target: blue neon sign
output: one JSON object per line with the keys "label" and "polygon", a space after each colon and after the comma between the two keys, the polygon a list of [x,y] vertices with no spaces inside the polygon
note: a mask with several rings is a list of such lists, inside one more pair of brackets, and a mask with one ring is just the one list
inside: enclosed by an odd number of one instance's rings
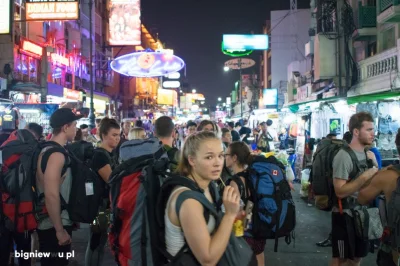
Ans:
{"label": "blue neon sign", "polygon": [[113,60],[110,64],[111,69],[118,73],[126,76],[141,77],[153,77],[164,76],[168,74],[176,72],[182,69],[185,65],[184,61],[180,58],[174,55],[167,53],[150,51],[146,50],[148,51],[137,52],[121,56]]}

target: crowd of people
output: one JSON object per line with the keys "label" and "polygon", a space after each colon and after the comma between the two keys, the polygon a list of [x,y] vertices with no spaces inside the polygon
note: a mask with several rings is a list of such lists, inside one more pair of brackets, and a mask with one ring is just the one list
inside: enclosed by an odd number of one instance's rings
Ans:
{"label": "crowd of people", "polygon": [[[69,219],[68,211],[62,207],[62,198],[68,198],[71,188],[69,165],[70,161],[68,154],[88,164],[103,182],[106,188],[113,171],[122,161],[120,157],[120,148],[126,142],[134,140],[144,140],[155,137],[161,142],[168,157],[170,171],[178,174],[192,181],[200,188],[210,203],[216,205],[218,200],[212,191],[210,184],[219,183],[224,211],[223,219],[218,224],[215,217],[204,218],[204,210],[202,204],[195,200],[187,200],[177,207],[180,195],[190,188],[177,185],[167,199],[165,213],[165,243],[167,252],[175,257],[186,243],[199,265],[216,265],[226,250],[236,220],[246,214],[244,206],[254,192],[249,185],[249,167],[258,155],[268,153],[277,149],[284,150],[288,148],[288,132],[283,128],[279,135],[269,130],[272,124],[271,120],[261,122],[254,130],[246,125],[248,121],[221,123],[208,120],[198,121],[189,121],[182,125],[175,125],[170,117],[164,116],[157,119],[151,127],[144,128],[141,120],[137,120],[134,125],[129,121],[120,122],[110,118],[96,119],[96,127],[91,130],[84,123],[77,128],[77,122],[81,117],[65,107],[54,112],[50,119],[50,124],[54,131],[46,137],[40,125],[31,122],[26,128],[38,141],[52,143],[41,151],[37,164],[36,181],[36,192],[44,195],[41,199],[48,212],[48,217],[40,220],[36,229],[28,232],[20,233],[2,227],[0,238],[0,262],[8,261],[15,242],[17,250],[31,252],[31,242],[37,241],[41,252],[67,252],[71,250],[72,234],[77,225]],[[387,205],[394,200],[393,196],[399,190],[398,181],[400,169],[397,165],[379,171],[379,164],[374,153],[365,151],[373,144],[375,136],[374,120],[369,113],[359,113],[352,116],[349,122],[348,150],[341,149],[334,155],[332,169],[332,188],[334,192],[331,199],[332,229],[329,239],[317,244],[321,246],[332,246],[332,265],[360,265],[361,260],[370,250],[370,241],[360,238],[355,231],[356,226],[351,212],[358,204],[366,205],[380,195],[385,195]],[[103,200],[99,205],[99,214],[92,223],[85,258],[85,266],[101,266],[107,241],[110,206],[109,190],[105,190]],[[400,243],[389,234],[382,240],[379,255],[381,265],[397,265],[399,252],[394,246]],[[267,238],[254,237],[250,232],[242,235],[254,253],[255,258],[252,265],[266,265],[264,250]],[[50,258],[41,258],[41,265],[68,265],[66,257],[54,256]],[[385,220],[393,222],[393,216],[400,218],[399,211],[387,207]],[[12,132],[4,132],[0,136],[1,144],[6,143]],[[19,258],[19,266],[30,265],[32,259]],[[397,133],[396,143],[400,153],[400,133]],[[356,167],[353,154],[362,168]],[[49,154],[51,147],[59,148]],[[317,177],[313,176],[311,182],[315,182]]]}

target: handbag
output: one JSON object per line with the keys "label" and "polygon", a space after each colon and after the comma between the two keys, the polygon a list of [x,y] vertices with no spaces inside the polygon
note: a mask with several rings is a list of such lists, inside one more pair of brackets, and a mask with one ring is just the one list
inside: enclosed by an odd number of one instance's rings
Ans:
{"label": "handbag", "polygon": [[383,233],[383,228],[380,216],[379,208],[370,208],[363,207],[355,209],[351,209],[351,211],[354,221],[355,232],[357,237],[363,240],[375,240],[381,238]]}

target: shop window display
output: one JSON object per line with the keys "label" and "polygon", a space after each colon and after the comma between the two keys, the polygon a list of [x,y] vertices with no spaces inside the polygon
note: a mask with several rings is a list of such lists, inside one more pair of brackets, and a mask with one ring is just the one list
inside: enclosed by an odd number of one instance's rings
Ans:
{"label": "shop window display", "polygon": [[24,54],[16,53],[15,60],[15,72],[16,78],[22,80],[26,82],[32,82],[37,83],[39,82],[40,66],[40,61],[37,59],[33,57]]}

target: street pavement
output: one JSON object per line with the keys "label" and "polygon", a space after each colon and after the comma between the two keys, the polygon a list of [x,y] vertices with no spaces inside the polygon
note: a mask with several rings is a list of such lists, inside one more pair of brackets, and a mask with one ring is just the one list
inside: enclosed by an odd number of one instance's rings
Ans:
{"label": "street pavement", "polygon": [[[296,204],[297,214],[297,224],[295,240],[291,245],[287,245],[282,238],[279,242],[278,252],[274,253],[273,248],[274,244],[274,240],[268,240],[266,248],[266,265],[271,266],[288,266],[292,265],[311,266],[316,266],[329,265],[331,254],[331,248],[320,248],[314,244],[326,238],[330,231],[330,213],[317,210],[314,206],[309,207],[305,201],[300,198],[299,192],[300,186],[295,184],[296,191],[292,193]],[[89,234],[89,229],[88,225],[81,225],[81,229],[73,232],[73,249],[75,253],[75,257],[71,260],[69,265],[78,266],[84,266],[84,258],[87,245],[87,241]],[[116,264],[108,246],[107,245],[105,252],[103,266],[117,265]],[[374,254],[369,254],[367,258],[363,259],[361,266],[371,266],[376,265],[376,253]]]}

